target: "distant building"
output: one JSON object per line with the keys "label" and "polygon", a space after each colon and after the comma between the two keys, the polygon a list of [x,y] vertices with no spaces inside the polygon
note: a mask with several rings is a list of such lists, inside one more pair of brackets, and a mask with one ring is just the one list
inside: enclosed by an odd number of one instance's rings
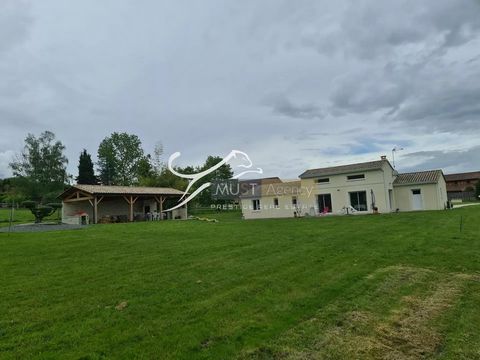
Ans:
{"label": "distant building", "polygon": [[458,173],[445,175],[447,186],[447,193],[449,199],[460,199],[467,200],[475,198],[475,189],[476,185],[480,180],[480,171],[475,172]]}
{"label": "distant building", "polygon": [[330,214],[364,214],[380,212],[385,213],[399,211],[432,210],[445,209],[447,204],[446,182],[442,170],[436,170],[399,174],[395,171],[384,155],[381,160],[369,162],[308,170],[299,176],[300,180],[278,183],[262,184],[256,187],[254,191],[247,191],[241,195],[241,205],[243,213],[245,219],[327,215]]}
{"label": "distant building", "polygon": [[[265,177],[267,178],[247,179],[241,179],[238,181],[240,192],[244,189],[253,189],[257,187],[262,187],[260,186],[269,184],[278,183],[282,183],[282,180],[278,177]],[[240,204],[240,194],[239,196],[235,198],[234,202],[238,204],[239,202]]]}

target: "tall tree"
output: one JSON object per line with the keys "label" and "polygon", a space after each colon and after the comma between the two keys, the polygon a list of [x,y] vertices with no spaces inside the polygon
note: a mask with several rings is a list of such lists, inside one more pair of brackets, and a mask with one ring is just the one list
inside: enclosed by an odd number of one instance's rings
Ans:
{"label": "tall tree", "polygon": [[135,135],[124,133],[118,133],[114,132],[108,137],[103,140],[100,145],[98,151],[98,168],[100,175],[100,179],[103,184],[114,185],[132,185],[138,182],[139,176],[139,167],[144,158],[144,153],[142,148],[140,139]]}
{"label": "tall tree", "polygon": [[140,160],[138,164],[138,178],[141,183],[142,178],[143,179],[148,179],[154,176],[155,175],[153,167],[151,162],[151,158],[150,154],[149,154],[140,159]]}
{"label": "tall tree", "polygon": [[164,153],[163,145],[161,142],[157,142],[154,149],[152,161],[152,166],[153,170],[156,174],[160,174],[163,169],[165,166],[164,162],[162,161],[162,157]]}
{"label": "tall tree", "polygon": [[63,188],[69,179],[66,169],[68,161],[64,154],[65,146],[59,141],[55,139],[55,134],[49,131],[44,131],[38,138],[31,134],[26,137],[24,149],[10,165],[14,175],[19,178],[18,184],[28,198],[42,201],[47,200],[54,199]]}
{"label": "tall tree", "polygon": [[[231,178],[234,174],[230,165],[228,164],[224,164],[213,172],[204,177],[196,184],[196,188],[205,183],[214,181],[223,180],[227,180]],[[207,206],[213,203],[222,203],[225,201],[213,201],[211,197],[211,193],[209,188],[207,188],[198,195],[198,202],[203,206]],[[208,156],[204,164],[200,167],[199,171],[204,171],[211,168],[216,165],[224,159],[218,156]]]}
{"label": "tall tree", "polygon": [[102,184],[107,185],[112,185],[116,183],[117,179],[117,159],[114,157],[116,156],[115,149],[112,142],[109,138],[105,138],[102,142],[99,147],[98,152],[98,159],[97,166],[99,173],[99,179]]}
{"label": "tall tree", "polygon": [[25,181],[19,178],[7,178],[3,180],[2,188],[0,191],[0,202],[13,203],[11,202],[18,204],[25,200],[26,200],[26,196],[18,185]]}
{"label": "tall tree", "polygon": [[91,184],[89,185],[97,184],[97,180],[94,171],[94,167],[93,163],[91,159],[91,155],[90,155],[85,148],[81,153],[79,158],[78,171],[78,175],[76,179],[78,184]]}

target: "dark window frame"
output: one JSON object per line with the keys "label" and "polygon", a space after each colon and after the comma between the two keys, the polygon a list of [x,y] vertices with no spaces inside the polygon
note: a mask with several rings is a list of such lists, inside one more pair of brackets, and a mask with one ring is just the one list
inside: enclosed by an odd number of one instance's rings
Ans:
{"label": "dark window frame", "polygon": [[[317,197],[317,203],[319,207],[319,213],[323,213],[324,209],[327,208],[328,208],[328,213],[332,213],[332,206],[333,208],[332,201],[332,194],[330,193],[326,193],[324,194],[318,194]],[[329,201],[326,200],[327,196],[329,199]],[[328,201],[330,206],[327,206],[328,204],[327,205]],[[321,206],[321,202],[322,204],[324,206]],[[323,201],[319,200],[322,199]]]}
{"label": "dark window frame", "polygon": [[252,199],[252,203],[253,211],[260,211],[261,209],[260,199]]}
{"label": "dark window frame", "polygon": [[330,178],[320,178],[316,180],[316,183],[320,184],[324,183],[328,183],[330,182]]}
{"label": "dark window frame", "polygon": [[365,179],[365,174],[355,174],[353,175],[347,175],[347,179],[348,181],[363,180]]}
{"label": "dark window frame", "polygon": [[[363,190],[361,191],[357,191],[349,192],[350,204],[355,210],[360,211],[368,211],[368,200],[367,191]],[[363,195],[364,193],[364,203],[362,203],[361,194]],[[352,201],[354,198],[351,197],[355,195],[356,195],[356,201]]]}

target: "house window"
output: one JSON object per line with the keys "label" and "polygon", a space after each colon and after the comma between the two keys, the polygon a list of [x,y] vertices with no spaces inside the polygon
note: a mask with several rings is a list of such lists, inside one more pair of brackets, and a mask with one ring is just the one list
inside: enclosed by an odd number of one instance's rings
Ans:
{"label": "house window", "polygon": [[347,176],[347,180],[358,180],[365,179],[365,174],[357,174],[355,175],[349,175]]}
{"label": "house window", "polygon": [[322,179],[317,179],[317,183],[329,183],[329,178],[320,178]]}
{"label": "house window", "polygon": [[252,206],[254,211],[259,211],[260,209],[260,201],[259,199],[256,199],[252,200]]}
{"label": "house window", "polygon": [[358,211],[366,211],[368,210],[367,201],[367,196],[366,191],[361,191],[357,192],[351,192],[349,193],[351,206]]}
{"label": "house window", "polygon": [[298,197],[294,196],[292,198],[292,204],[293,206],[297,206],[297,198]]}
{"label": "house window", "polygon": [[319,197],[317,198],[318,202],[319,212],[322,213],[331,213],[332,211],[332,205],[331,194],[322,194],[317,196]]}
{"label": "house window", "polygon": [[413,195],[419,195],[421,194],[421,190],[419,189],[413,189],[412,192]]}
{"label": "house window", "polygon": [[273,201],[275,209],[276,208],[280,207],[279,206],[279,202],[278,198],[274,198]]}

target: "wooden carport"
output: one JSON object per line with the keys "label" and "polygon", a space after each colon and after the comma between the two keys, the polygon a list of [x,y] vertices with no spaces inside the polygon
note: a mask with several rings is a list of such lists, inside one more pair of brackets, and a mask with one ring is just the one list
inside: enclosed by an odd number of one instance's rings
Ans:
{"label": "wooden carport", "polygon": [[179,198],[183,195],[182,191],[171,188],[150,187],[116,186],[90,185],[84,185],[78,184],[72,186],[59,196],[64,204],[68,204],[82,202],[88,202],[92,208],[93,216],[93,223],[98,223],[99,217],[99,207],[104,199],[113,198],[122,198],[129,206],[128,221],[134,221],[134,204],[140,199],[154,199],[158,206],[161,215],[164,211],[164,202],[169,198]]}

